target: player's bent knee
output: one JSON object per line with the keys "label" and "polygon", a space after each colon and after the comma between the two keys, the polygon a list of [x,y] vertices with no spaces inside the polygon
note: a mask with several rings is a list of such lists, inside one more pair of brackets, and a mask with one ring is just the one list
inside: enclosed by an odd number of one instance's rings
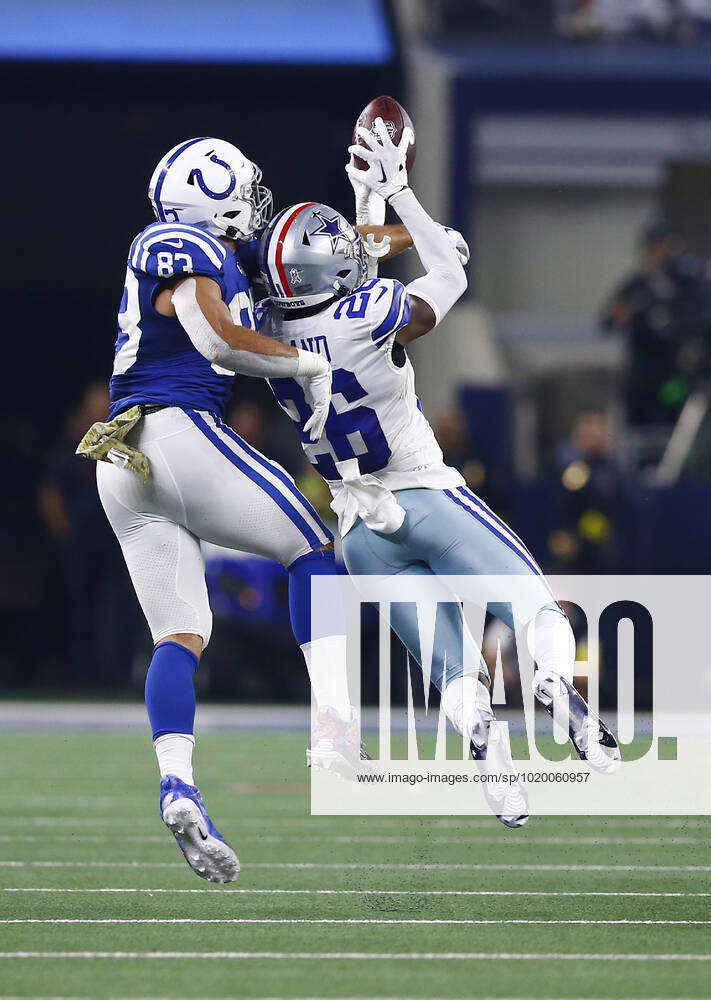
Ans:
{"label": "player's bent knee", "polygon": [[199,659],[207,642],[199,635],[192,633],[176,633],[162,637],[156,645],[157,646],[168,642],[172,642],[185,647],[189,650]]}

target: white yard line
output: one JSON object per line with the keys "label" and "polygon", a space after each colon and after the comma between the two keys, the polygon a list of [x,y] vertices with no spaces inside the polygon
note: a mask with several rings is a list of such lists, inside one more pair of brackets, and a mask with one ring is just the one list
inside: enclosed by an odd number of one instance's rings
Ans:
{"label": "white yard line", "polygon": [[[579,871],[612,872],[656,872],[688,873],[711,872],[711,865],[630,865],[562,864],[527,864],[507,863],[495,864],[443,863],[421,864],[373,863],[365,861],[349,863],[288,862],[252,862],[247,865],[249,869],[292,870],[347,870],[438,871]],[[183,862],[121,861],[38,861],[0,860],[0,867],[21,868],[170,868],[183,868]]]}
{"label": "white yard line", "polygon": [[601,925],[711,925],[711,920],[634,919],[455,919],[371,918],[55,918],[2,918],[0,925],[34,925],[38,924],[65,925],[199,925],[203,924],[228,925],[319,924],[336,925],[507,925],[580,925],[584,926]]}
{"label": "white yard line", "polygon": [[[502,847],[506,849],[531,846],[697,846],[711,847],[711,838],[663,837],[529,837],[524,835],[517,839],[503,841],[500,836],[486,838],[478,837],[476,843]],[[82,843],[115,843],[119,836],[122,843],[166,843],[166,835],[116,835],[86,834],[79,832],[75,835],[37,834],[0,834],[0,843],[15,843],[20,835],[23,842]],[[309,841],[314,843],[399,845],[398,844],[423,844],[423,836],[330,835],[326,834],[309,835]],[[450,837],[426,836],[426,844],[433,845],[471,846],[471,837]],[[279,843],[303,840],[303,835],[286,833],[282,835],[259,835],[260,842]],[[492,823],[487,821],[486,826],[491,830]]]}
{"label": "white yard line", "polygon": [[[649,826],[657,830],[662,826],[683,829],[702,827],[711,830],[711,817],[640,816],[635,818],[609,816],[604,818],[604,827],[625,827],[637,833],[639,826]],[[3,818],[3,827],[19,825],[24,828],[28,825],[51,826],[61,825],[102,826],[114,828],[123,824],[113,816],[48,816],[44,815],[28,816],[15,816]],[[464,833],[473,827],[490,827],[492,817],[473,817],[448,819],[425,817],[420,820],[421,830],[440,829],[461,829]],[[332,824],[340,828],[344,817],[315,816],[289,819],[289,826],[312,829]],[[235,817],[230,820],[231,825],[264,827],[265,820],[261,817]],[[397,825],[398,817],[374,816],[368,818],[367,827],[371,829],[380,825],[389,826]],[[131,828],[142,825],[155,828],[157,822],[146,815],[123,821],[124,826]],[[24,797],[18,796],[19,801],[26,802]],[[63,804],[67,804],[69,800],[64,798]]]}
{"label": "white yard line", "polygon": [[276,889],[182,888],[111,887],[103,888],[11,887],[0,887],[0,891],[11,893],[47,893],[74,894],[78,893],[101,894],[141,893],[146,894],[199,894],[292,895],[438,896],[531,897],[617,897],[702,898],[711,897],[711,892],[610,891],[484,890],[396,890],[374,889]]}
{"label": "white yard line", "polygon": [[434,953],[390,952],[321,952],[227,951],[204,952],[168,951],[138,952],[134,951],[0,951],[0,959],[147,959],[166,959],[175,960],[204,959],[225,960],[232,959],[285,960],[292,961],[297,959],[314,960],[426,960],[430,961],[473,960],[549,961],[554,960],[589,961],[711,961],[711,954],[683,953],[581,953],[438,952]]}

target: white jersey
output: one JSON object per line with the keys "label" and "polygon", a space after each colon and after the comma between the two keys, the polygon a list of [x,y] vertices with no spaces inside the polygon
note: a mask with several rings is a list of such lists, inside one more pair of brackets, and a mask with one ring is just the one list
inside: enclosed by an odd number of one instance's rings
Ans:
{"label": "white jersey", "polygon": [[[257,324],[262,333],[289,345],[323,354],[333,366],[333,400],[322,438],[313,444],[303,432],[304,423],[312,416],[299,380],[293,378],[269,379],[270,385],[282,408],[298,424],[304,453],[323,476],[336,500],[343,487],[344,464],[356,458],[360,475],[374,475],[390,491],[421,487],[449,490],[466,484],[459,472],[447,465],[415,392],[414,371],[403,347],[395,342],[396,333],[409,321],[411,307],[405,287],[397,280],[376,278],[367,282],[349,296],[336,301],[321,312],[306,318],[293,318],[274,309],[266,299],[257,308]],[[359,513],[354,503],[333,505],[339,511],[342,536],[352,527]]]}

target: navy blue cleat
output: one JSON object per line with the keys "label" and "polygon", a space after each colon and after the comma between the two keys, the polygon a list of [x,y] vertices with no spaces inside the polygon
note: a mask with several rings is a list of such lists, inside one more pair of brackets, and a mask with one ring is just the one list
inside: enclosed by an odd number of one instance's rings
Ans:
{"label": "navy blue cleat", "polygon": [[159,809],[162,820],[173,834],[188,864],[198,876],[212,882],[225,883],[235,881],[240,870],[239,861],[233,849],[225,840],[213,824],[206,810],[199,790],[173,775],[168,775],[161,779]]}

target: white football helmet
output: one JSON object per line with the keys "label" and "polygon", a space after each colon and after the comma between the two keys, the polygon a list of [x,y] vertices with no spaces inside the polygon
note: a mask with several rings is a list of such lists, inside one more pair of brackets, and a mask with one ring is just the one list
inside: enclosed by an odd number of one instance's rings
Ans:
{"label": "white football helmet", "polygon": [[162,158],[154,170],[149,187],[149,196],[157,219],[162,222],[177,222],[199,226],[211,233],[241,240],[248,240],[269,221],[272,209],[272,192],[260,184],[262,171],[234,145],[216,138],[202,137],[179,143]]}

